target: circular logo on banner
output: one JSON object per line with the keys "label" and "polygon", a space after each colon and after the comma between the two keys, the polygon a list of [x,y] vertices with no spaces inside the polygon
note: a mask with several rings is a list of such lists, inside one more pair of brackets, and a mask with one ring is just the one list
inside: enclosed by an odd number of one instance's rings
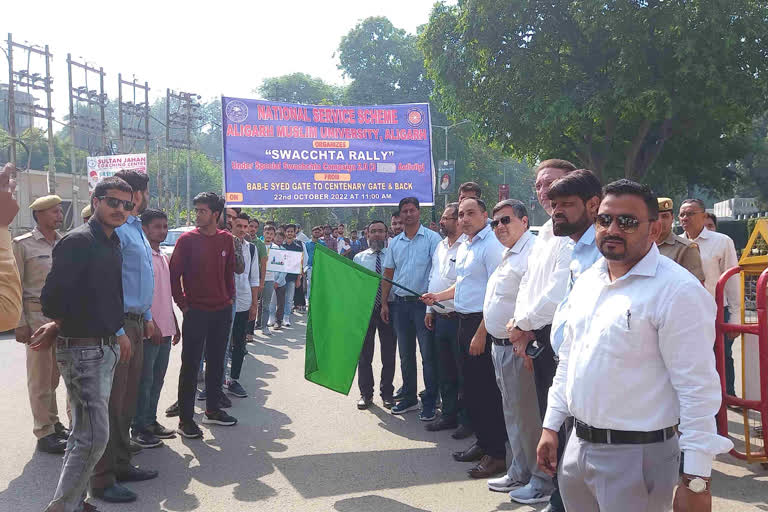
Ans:
{"label": "circular logo on banner", "polygon": [[414,126],[420,125],[423,120],[423,115],[419,109],[413,109],[408,112],[407,119],[410,124]]}
{"label": "circular logo on banner", "polygon": [[226,115],[229,120],[233,122],[238,123],[242,122],[246,120],[248,115],[248,109],[246,105],[242,102],[238,100],[234,100],[227,103],[226,110]]}

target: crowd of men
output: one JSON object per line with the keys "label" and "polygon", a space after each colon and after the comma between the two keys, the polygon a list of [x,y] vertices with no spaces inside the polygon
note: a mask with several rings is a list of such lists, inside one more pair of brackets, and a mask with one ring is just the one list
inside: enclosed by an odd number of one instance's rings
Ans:
{"label": "crowd of men", "polygon": [[[259,222],[209,192],[193,198],[196,228],[179,237],[170,259],[159,249],[169,230],[166,214],[149,208],[148,176],[127,170],[101,181],[93,192],[88,222],[61,237],[61,198],[41,197],[31,205],[36,228],[11,242],[7,227],[17,213],[9,165],[0,177],[0,330],[15,328],[16,340],[26,345],[28,386],[38,450],[64,456],[60,479],[47,511],[95,511],[86,493],[110,502],[132,502],[138,495],[123,484],[158,477],[158,472],[132,465],[131,455],[171,437],[199,438],[203,435],[195,420],[194,400],[205,401],[202,423],[235,426],[228,395],[248,396],[240,381],[249,337],[291,325],[292,312],[306,307],[317,243],[383,275],[358,365],[359,410],[373,405],[375,339],[379,340],[382,365],[378,390],[384,407],[399,415],[415,410],[429,431],[451,430],[455,439],[473,438],[469,447],[452,455],[457,462],[472,463],[467,474],[521,504],[548,503],[547,511],[670,510],[676,485],[675,510],[709,510],[711,459],[733,445],[716,433],[714,418],[722,399],[714,362],[715,285],[721,273],[737,263],[732,240],[704,226],[709,218],[700,199],[687,199],[678,210],[684,236],[673,234],[673,201],[656,197],[647,186],[623,179],[603,186],[592,172],[553,158],[535,168],[536,198],[551,218],[533,234],[525,204],[511,198],[489,208],[475,182],[461,185],[457,202],[446,205],[438,226],[423,226],[418,199],[405,197],[387,223],[378,219],[359,231],[343,226],[314,226],[308,238],[297,225],[266,222],[259,237]],[[177,401],[165,413],[180,418],[176,430],[158,423],[157,408],[172,346],[183,339]],[[270,249],[302,252],[300,270],[294,274],[267,270]],[[63,425],[56,407],[56,388],[61,377],[67,387],[69,429]],[[739,319],[738,283],[732,279],[725,289],[730,316]],[[733,393],[732,340],[726,340],[728,392]],[[393,388],[398,352],[403,387]],[[423,390],[419,393],[417,347],[420,353]],[[184,317],[176,319],[174,302]]]}

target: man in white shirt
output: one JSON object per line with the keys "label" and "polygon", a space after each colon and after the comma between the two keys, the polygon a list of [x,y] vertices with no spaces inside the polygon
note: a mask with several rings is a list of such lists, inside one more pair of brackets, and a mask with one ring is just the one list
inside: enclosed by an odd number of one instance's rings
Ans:
{"label": "man in white shirt", "polygon": [[[429,306],[426,308],[425,325],[435,333],[436,358],[438,367],[438,383],[442,400],[441,415],[437,420],[427,425],[425,430],[432,431],[454,429],[461,423],[463,430],[471,430],[465,408],[459,406],[461,375],[461,356],[457,337],[458,327],[458,319],[452,299],[441,302],[443,308]],[[440,218],[440,232],[446,237],[437,245],[432,261],[432,268],[427,292],[439,292],[453,286],[456,281],[456,256],[459,248],[458,203],[449,203]]]}
{"label": "man in white shirt", "polygon": [[255,247],[245,239],[250,218],[246,213],[239,213],[233,223],[232,234],[243,242],[243,257],[246,270],[240,274],[235,274],[236,304],[232,332],[230,377],[227,382],[227,389],[229,393],[240,398],[244,398],[248,396],[246,391],[238,381],[240,376],[244,359],[247,352],[246,339],[248,323],[256,318],[258,311],[258,293],[260,282],[260,264]]}
{"label": "man in white shirt", "polygon": [[478,441],[465,451],[455,453],[454,458],[462,462],[473,461],[481,457],[477,465],[468,471],[470,478],[488,478],[506,470],[505,455],[506,434],[500,390],[496,383],[491,352],[491,344],[482,325],[483,315],[483,306],[488,280],[500,263],[505,249],[494,235],[487,221],[487,209],[482,199],[468,198],[459,203],[459,224],[467,238],[459,247],[456,258],[456,284],[445,290],[437,293],[427,293],[422,296],[425,303],[432,305],[437,301],[454,299],[454,307],[459,316],[458,337],[463,359],[462,368],[464,398],[471,423]]}
{"label": "man in white shirt", "polygon": [[[732,239],[724,234],[708,230],[704,227],[707,217],[704,202],[698,199],[687,199],[682,202],[679,213],[680,222],[684,230],[683,236],[687,239],[696,243],[699,247],[705,278],[704,284],[707,290],[714,297],[717,283],[721,275],[730,268],[738,265],[738,260]],[[728,281],[724,289],[726,302],[728,307],[725,311],[725,322],[733,321],[737,323],[741,322],[740,309],[740,295],[739,276],[733,276]],[[734,364],[732,353],[733,337],[726,336],[725,341],[726,376],[726,392],[730,395],[735,395],[735,381]]]}
{"label": "man in white shirt", "polygon": [[548,501],[553,488],[552,479],[536,466],[536,447],[541,431],[541,420],[535,396],[536,391],[533,373],[524,367],[524,360],[515,355],[506,331],[506,323],[514,313],[515,303],[521,280],[527,269],[527,260],[537,238],[528,230],[528,215],[524,204],[518,200],[508,199],[497,204],[493,211],[491,226],[497,238],[506,249],[500,264],[490,278],[484,299],[483,318],[480,329],[487,331],[497,383],[501,394],[505,425],[511,453],[511,462],[505,475],[488,481],[489,490],[508,493],[529,483],[537,499],[530,499],[530,503]]}
{"label": "man in white shirt", "polygon": [[[358,364],[358,384],[361,396],[357,404],[358,409],[363,410],[368,408],[373,402],[374,380],[372,366],[376,334],[378,330],[382,366],[380,378],[380,394],[385,408],[391,409],[395,403],[393,398],[394,390],[393,382],[394,378],[397,343],[392,325],[381,319],[381,302],[389,298],[382,298],[382,288],[380,282],[368,328],[364,341]],[[387,227],[382,221],[374,221],[369,224],[368,230],[369,242],[370,247],[354,256],[354,262],[380,274],[383,272],[384,261],[388,250],[385,246]]]}
{"label": "man in white shirt", "polygon": [[[625,179],[606,185],[596,221],[596,240],[603,257],[579,278],[569,296],[569,308],[557,372],[551,391],[541,439],[537,451],[539,466],[553,476],[557,467],[558,431],[566,417],[573,416],[576,424],[564,453],[558,477],[563,500],[571,511],[592,512],[621,510],[627,512],[665,512],[671,509],[674,488],[678,481],[680,451],[685,452],[684,471],[675,499],[675,511],[711,511],[709,480],[713,456],[729,451],[733,443],[717,435],[714,417],[720,406],[721,398],[713,351],[715,302],[688,271],[659,253],[655,243],[660,232],[657,199],[648,187]],[[679,445],[675,426],[679,423]]]}

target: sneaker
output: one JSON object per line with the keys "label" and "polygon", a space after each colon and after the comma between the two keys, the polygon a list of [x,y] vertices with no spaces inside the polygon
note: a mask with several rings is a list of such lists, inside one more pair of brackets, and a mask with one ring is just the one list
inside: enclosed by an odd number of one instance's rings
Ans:
{"label": "sneaker", "polygon": [[509,492],[524,486],[525,484],[521,482],[517,481],[513,479],[507,475],[497,478],[487,480],[489,490],[497,492]]}
{"label": "sneaker", "polygon": [[392,414],[400,415],[410,411],[419,409],[419,404],[417,400],[412,401],[410,400],[402,400],[395,405],[391,410]]}
{"label": "sneaker", "polygon": [[222,392],[221,398],[219,403],[221,408],[230,408],[232,407],[232,403],[230,399],[223,393]]}
{"label": "sneaker", "polygon": [[151,431],[145,430],[133,436],[132,440],[143,448],[154,448],[159,447],[163,445],[163,441],[156,437]]}
{"label": "sneaker", "polygon": [[422,421],[431,421],[435,419],[436,415],[436,410],[434,406],[429,406],[423,405],[418,418]]}
{"label": "sneaker", "polygon": [[176,417],[180,414],[178,402],[175,402],[175,403],[168,407],[165,411],[166,416],[169,417]]}
{"label": "sneaker", "polygon": [[292,325],[290,319],[285,319],[282,325],[286,327],[291,327]]}
{"label": "sneaker", "polygon": [[198,393],[197,400],[199,401],[203,401],[207,400],[207,391],[205,388]]}
{"label": "sneaker", "polygon": [[262,334],[266,336],[272,336],[272,332],[269,329],[269,328],[265,326],[262,330]]}
{"label": "sneaker", "polygon": [[279,323],[275,323],[273,327],[274,330],[281,330],[282,328],[281,324]]}
{"label": "sneaker", "polygon": [[395,401],[400,401],[404,399],[405,397],[403,393],[403,389],[401,388],[399,388],[395,393],[392,398]]}
{"label": "sneaker", "polygon": [[267,323],[267,327],[273,327],[276,323],[277,322],[273,319],[270,319]]}
{"label": "sneaker", "polygon": [[203,432],[194,421],[187,423],[181,423],[180,421],[177,431],[180,435],[188,439],[201,438],[203,437]]}
{"label": "sneaker", "polygon": [[66,440],[68,439],[70,434],[70,430],[65,427],[64,426],[61,422],[56,422],[54,425],[54,431],[56,435],[62,439]]}
{"label": "sneaker", "polygon": [[244,388],[234,379],[227,387],[229,393],[240,398],[244,398],[248,396]]}
{"label": "sneaker", "polygon": [[220,410],[210,412],[206,411],[205,415],[203,417],[202,422],[206,424],[213,424],[227,426],[232,426],[237,423],[237,419]]}
{"label": "sneaker", "polygon": [[156,421],[150,425],[149,424],[148,430],[156,437],[160,439],[171,439],[176,437],[174,431],[163,426]]}
{"label": "sneaker", "polygon": [[545,503],[550,501],[551,492],[546,495],[544,492],[534,489],[530,484],[523,486],[510,492],[509,495],[512,501],[523,504]]}

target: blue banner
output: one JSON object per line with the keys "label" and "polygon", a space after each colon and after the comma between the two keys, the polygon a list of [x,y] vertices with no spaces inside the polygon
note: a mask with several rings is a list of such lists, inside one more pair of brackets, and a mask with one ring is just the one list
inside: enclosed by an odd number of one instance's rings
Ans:
{"label": "blue banner", "polygon": [[235,207],[284,207],[397,205],[403,197],[415,197],[424,205],[432,205],[434,189],[429,105],[425,103],[358,107],[290,104],[240,98],[222,97],[224,189],[227,205]]}

